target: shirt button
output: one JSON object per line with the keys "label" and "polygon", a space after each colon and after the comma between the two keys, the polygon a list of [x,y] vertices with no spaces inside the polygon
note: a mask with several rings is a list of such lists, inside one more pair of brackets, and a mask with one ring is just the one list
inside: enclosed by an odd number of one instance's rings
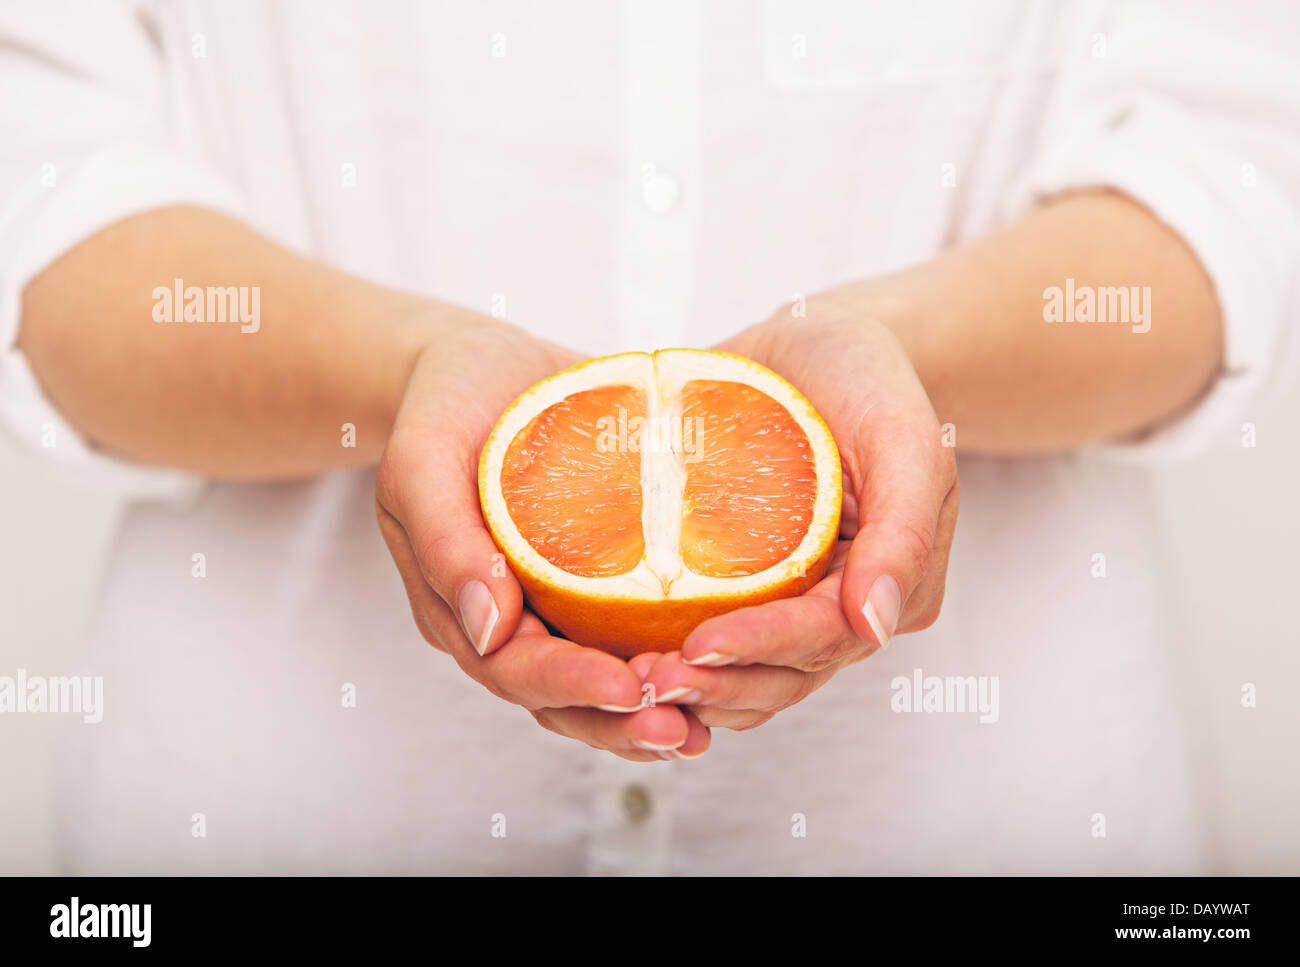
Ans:
{"label": "shirt button", "polygon": [[669,211],[676,205],[681,193],[681,185],[677,178],[652,164],[643,165],[641,184],[643,205],[652,213],[663,214]]}
{"label": "shirt button", "polygon": [[638,823],[643,821],[651,814],[653,807],[653,803],[650,792],[642,784],[629,784],[623,788],[621,795],[621,805],[624,813],[630,821]]}

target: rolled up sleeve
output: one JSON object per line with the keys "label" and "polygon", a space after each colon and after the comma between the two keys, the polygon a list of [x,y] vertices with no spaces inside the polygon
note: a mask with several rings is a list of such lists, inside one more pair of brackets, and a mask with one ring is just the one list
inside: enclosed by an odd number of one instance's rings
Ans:
{"label": "rolled up sleeve", "polygon": [[197,153],[176,134],[175,115],[187,109],[167,87],[155,33],[125,4],[77,5],[65,18],[58,4],[9,5],[0,16],[0,87],[8,93],[0,102],[0,419],[12,434],[87,485],[125,497],[163,499],[191,493],[197,482],[191,475],[174,469],[142,465],[97,451],[48,399],[18,346],[23,290],[38,275],[71,248],[112,223],[141,212],[171,205],[197,205],[241,217],[246,209],[234,184],[199,160]]}
{"label": "rolled up sleeve", "polygon": [[[1121,192],[1142,204],[1189,245],[1213,282],[1221,312],[1224,338],[1223,367],[1203,396],[1184,414],[1137,439],[1088,447],[1093,454],[1113,459],[1147,462],[1190,455],[1237,434],[1279,385],[1296,352],[1297,266],[1300,262],[1300,61],[1257,36],[1229,10],[1222,24],[1197,19],[1187,9],[1116,4],[1089,28],[1076,24],[1071,29],[1076,55],[1057,80],[1038,150],[1005,197],[1004,217],[1012,218],[1048,196],[1075,189],[1105,187]],[[1157,301],[1150,308],[1152,326],[1177,326],[1179,320],[1161,316]],[[1079,45],[1092,45],[1091,53],[1078,57]]]}

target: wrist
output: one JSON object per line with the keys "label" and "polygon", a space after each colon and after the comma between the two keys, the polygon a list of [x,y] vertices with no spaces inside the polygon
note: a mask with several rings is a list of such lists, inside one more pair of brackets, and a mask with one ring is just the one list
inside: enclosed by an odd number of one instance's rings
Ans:
{"label": "wrist", "polygon": [[413,374],[422,359],[434,357],[449,358],[457,354],[462,343],[468,339],[481,339],[498,331],[503,333],[514,328],[503,322],[469,309],[420,297],[400,312],[390,317],[391,327],[386,342],[386,355],[379,386],[378,401],[386,427],[391,430],[406,394]]}
{"label": "wrist", "polygon": [[860,333],[864,327],[878,327],[887,331],[901,347],[940,417],[946,408],[945,389],[952,386],[951,341],[944,338],[942,330],[953,309],[933,295],[940,290],[940,282],[927,266],[901,273],[864,280],[811,296],[807,302],[807,318],[820,328]]}

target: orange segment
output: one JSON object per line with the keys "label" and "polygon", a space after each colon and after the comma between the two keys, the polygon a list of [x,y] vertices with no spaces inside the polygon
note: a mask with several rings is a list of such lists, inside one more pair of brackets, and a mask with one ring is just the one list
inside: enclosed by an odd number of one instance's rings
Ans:
{"label": "orange segment", "polygon": [[636,567],[646,551],[642,533],[641,458],[632,447],[618,445],[618,427],[645,417],[647,409],[646,392],[627,385],[614,385],[578,392],[545,409],[516,435],[505,455],[501,471],[501,484],[508,511],[521,535],[548,561],[571,574],[587,577],[606,577],[628,573]]}
{"label": "orange segment", "polygon": [[811,524],[817,489],[816,469],[808,437],[784,406],[759,390],[741,383],[712,380],[691,380],[683,387],[682,404],[686,440],[695,439],[694,453],[687,452],[681,547],[682,563],[692,572],[711,577],[737,577],[755,574],[787,558],[797,548]]}

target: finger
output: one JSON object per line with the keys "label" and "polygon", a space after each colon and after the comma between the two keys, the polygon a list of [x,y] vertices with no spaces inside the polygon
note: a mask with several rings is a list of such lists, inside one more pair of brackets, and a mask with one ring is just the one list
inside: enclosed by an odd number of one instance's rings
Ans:
{"label": "finger", "polygon": [[699,718],[693,709],[682,708],[681,710],[687,722],[688,728],[687,740],[679,747],[668,752],[669,756],[674,759],[688,760],[699,758],[707,751],[711,744],[711,733],[709,729]]}
{"label": "finger", "polygon": [[[684,747],[692,737],[692,726],[683,711],[670,706],[643,709],[633,714],[626,715],[585,708],[543,709],[533,713],[538,722],[548,729],[583,742],[592,747],[632,757],[651,759],[675,758],[671,753]],[[707,735],[707,730],[695,720],[696,735],[694,745],[700,755],[707,747],[707,737],[701,742],[700,735]]]}
{"label": "finger", "polygon": [[846,618],[840,597],[841,573],[835,570],[804,595],[740,609],[705,621],[688,635],[681,650],[683,662],[708,667],[762,665],[788,667],[809,672],[858,659],[875,650],[875,644],[861,639]]}
{"label": "finger", "polygon": [[945,500],[941,512],[930,564],[921,583],[908,599],[899,622],[899,632],[908,632],[921,630],[933,624],[938,618],[944,598],[950,553],[959,509],[959,484],[955,484]]}
{"label": "finger", "polygon": [[630,761],[649,762],[661,760],[660,753],[637,749],[629,744],[622,743],[612,746],[603,744],[599,737],[589,741],[593,731],[591,723],[584,721],[591,709],[544,709],[532,713],[538,724],[549,731],[566,738],[571,738],[603,751],[608,751]]}
{"label": "finger", "polygon": [[622,660],[598,650],[584,648],[563,639],[553,638],[539,619],[530,612],[523,612],[513,638],[486,658],[478,655],[451,609],[424,582],[402,528],[380,508],[380,525],[408,592],[416,624],[425,638],[453,656],[465,672],[499,697],[530,709],[587,706],[618,712],[630,712],[641,708],[642,680]]}
{"label": "finger", "polygon": [[459,623],[446,604],[435,596],[429,619],[435,635],[448,645],[444,646],[464,672],[498,697],[532,711],[544,708],[588,707],[625,715],[643,708],[641,682],[623,661],[598,650],[584,648],[564,639],[554,638],[534,614],[525,611],[515,636],[487,657],[479,656],[460,629]]}
{"label": "finger", "polygon": [[[842,501],[839,536],[843,539],[851,540],[859,530],[857,497],[846,489],[843,494]],[[846,471],[843,478],[850,479]]]}
{"label": "finger", "polygon": [[434,619],[441,614],[448,613],[445,603],[435,594],[425,581],[404,530],[398,522],[377,501],[376,512],[379,528],[402,581],[416,626],[427,642],[440,650],[450,653],[452,647],[443,640],[443,623]]}
{"label": "finger", "polygon": [[381,505],[404,529],[421,573],[430,587],[453,611],[478,654],[488,654],[509,638],[523,610],[522,592],[510,569],[501,565],[498,550],[483,522],[477,488],[477,457],[481,440],[471,439],[455,419],[432,420],[426,414],[394,431],[380,466],[376,492]]}
{"label": "finger", "polygon": [[709,668],[684,664],[679,653],[663,654],[647,676],[646,684],[653,686],[656,705],[678,702],[691,706],[703,705],[735,710],[775,712],[801,701],[833,675],[833,668],[809,673],[790,668],[763,666]]}
{"label": "finger", "polygon": [[661,653],[653,652],[644,652],[635,656],[628,661],[628,665],[640,680],[644,681],[646,675],[659,657]]}
{"label": "finger", "polygon": [[746,731],[765,723],[772,718],[775,713],[767,712],[729,710],[704,706],[692,709],[702,724],[710,728],[722,728],[734,731]]}
{"label": "finger", "polygon": [[939,445],[937,428],[924,423],[883,419],[872,421],[861,439],[849,441],[854,448],[853,464],[862,476],[857,491],[859,530],[851,543],[840,593],[846,617],[858,636],[884,647],[898,629],[903,607],[930,567],[942,506],[957,477],[951,449]]}
{"label": "finger", "polygon": [[[477,656],[458,619],[444,601],[432,591],[420,570],[405,531],[398,522],[377,503],[376,508],[379,528],[397,568],[407,594],[417,628],[431,645],[463,661],[466,656],[459,653],[467,651]],[[549,635],[543,623],[532,612],[524,611],[516,628],[516,635]]]}
{"label": "finger", "polygon": [[484,658],[462,648],[457,656],[463,669],[499,696],[533,711],[548,708],[587,707],[629,717],[630,711],[641,709],[642,683],[625,662],[607,653],[549,635],[539,621],[529,614],[520,627],[537,628],[519,633]]}

